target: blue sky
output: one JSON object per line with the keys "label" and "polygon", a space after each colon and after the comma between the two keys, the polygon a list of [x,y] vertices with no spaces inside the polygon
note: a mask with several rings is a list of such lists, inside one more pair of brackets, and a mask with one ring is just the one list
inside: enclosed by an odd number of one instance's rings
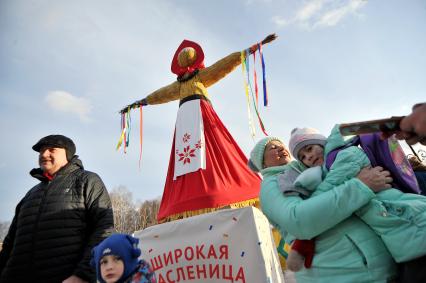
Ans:
{"label": "blue sky", "polygon": [[[176,48],[185,39],[196,41],[204,48],[206,66],[233,52],[243,50],[274,31],[280,38],[264,48],[270,106],[260,110],[268,133],[287,140],[293,127],[312,126],[327,134],[335,123],[350,122],[409,114],[414,103],[426,100],[426,36],[426,2],[419,0],[406,1],[398,0],[376,1],[342,0],[285,1],[265,0],[205,1],[85,0],[66,1],[62,0],[0,0],[0,148],[0,221],[11,220],[16,204],[37,181],[27,173],[37,165],[37,154],[30,147],[40,138],[49,134],[59,133],[72,137],[86,169],[99,173],[109,190],[121,185],[126,186],[139,201],[161,197],[168,163],[178,102],[144,108],[144,137],[141,170],[138,166],[139,153],[137,112],[134,113],[131,143],[127,154],[115,151],[120,129],[118,109],[176,80],[170,70],[170,63]],[[233,136],[247,155],[257,139],[263,136],[258,129],[255,140],[250,137],[242,73],[240,67],[208,90],[213,106]]]}

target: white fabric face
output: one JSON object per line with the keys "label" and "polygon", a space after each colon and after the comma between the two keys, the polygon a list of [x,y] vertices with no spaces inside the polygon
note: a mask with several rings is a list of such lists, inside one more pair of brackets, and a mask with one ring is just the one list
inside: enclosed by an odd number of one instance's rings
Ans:
{"label": "white fabric face", "polygon": [[175,135],[175,150],[174,181],[179,176],[202,169],[206,168],[205,142],[204,129],[200,104],[200,99],[188,101],[181,105],[177,115]]}

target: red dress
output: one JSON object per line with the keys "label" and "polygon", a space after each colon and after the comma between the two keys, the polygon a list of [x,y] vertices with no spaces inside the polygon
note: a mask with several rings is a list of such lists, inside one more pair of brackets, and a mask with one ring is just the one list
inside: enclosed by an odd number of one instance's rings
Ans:
{"label": "red dress", "polygon": [[159,212],[157,217],[159,221],[164,221],[171,220],[193,215],[200,214],[199,210],[204,210],[203,212],[230,205],[241,206],[253,205],[257,198],[259,193],[261,180],[259,176],[251,171],[247,165],[247,159],[214,110],[208,100],[200,99],[200,105],[204,127],[206,159],[206,168],[179,176],[174,181],[175,147],[175,140],[173,142],[166,181]]}

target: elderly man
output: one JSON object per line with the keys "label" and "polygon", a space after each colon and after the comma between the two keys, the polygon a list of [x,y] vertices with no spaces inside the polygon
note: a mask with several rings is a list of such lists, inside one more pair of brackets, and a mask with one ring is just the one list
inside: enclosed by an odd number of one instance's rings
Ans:
{"label": "elderly man", "polygon": [[72,140],[62,135],[50,135],[41,139],[32,148],[39,153],[39,168],[31,170],[30,174],[42,182],[32,188],[17,205],[15,215],[3,244],[3,249],[0,254],[0,282],[95,282],[95,275],[90,266],[91,248],[101,241],[110,234],[113,228],[113,217],[110,199],[107,191],[101,179],[97,174],[84,170],[82,163],[75,154],[76,148]]}

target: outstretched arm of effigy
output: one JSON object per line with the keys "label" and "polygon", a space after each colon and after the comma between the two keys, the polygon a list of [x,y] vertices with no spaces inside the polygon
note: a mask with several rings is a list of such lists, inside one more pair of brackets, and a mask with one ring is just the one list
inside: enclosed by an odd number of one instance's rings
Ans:
{"label": "outstretched arm of effigy", "polygon": [[240,52],[235,52],[231,54],[218,61],[212,65],[199,71],[198,75],[201,81],[206,88],[212,85],[223,78],[228,74],[234,70],[237,66],[241,64],[241,57]]}
{"label": "outstretched arm of effigy", "polygon": [[131,104],[123,108],[120,112],[120,113],[124,113],[128,111],[129,108],[132,109],[139,107],[140,105],[144,106],[149,104],[150,105],[166,103],[180,98],[179,89],[179,82],[175,82],[159,89],[155,91],[146,97]]}
{"label": "outstretched arm of effigy", "polygon": [[145,98],[147,103],[147,104],[151,105],[158,104],[166,103],[172,101],[180,99],[179,84],[181,83],[177,81],[174,82],[155,91],[149,95]]}
{"label": "outstretched arm of effigy", "polygon": [[[220,80],[235,69],[239,65],[241,64],[241,52],[235,52],[231,54],[218,61],[212,65],[204,69],[200,70],[199,75],[200,80],[201,80],[205,87],[208,87]],[[260,43],[266,44],[276,39],[278,37],[274,34],[270,34]],[[256,43],[249,48],[251,54],[257,51],[259,45]]]}

